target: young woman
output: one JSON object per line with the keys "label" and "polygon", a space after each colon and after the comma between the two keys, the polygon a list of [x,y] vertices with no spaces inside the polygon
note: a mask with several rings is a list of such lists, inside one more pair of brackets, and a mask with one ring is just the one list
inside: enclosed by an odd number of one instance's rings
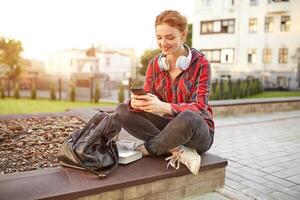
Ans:
{"label": "young woman", "polygon": [[156,17],[155,26],[157,43],[162,52],[150,61],[147,70],[144,84],[144,88],[146,95],[133,95],[127,104],[120,104],[117,109],[118,116],[123,128],[132,135],[146,142],[137,149],[145,155],[160,155],[170,153],[173,154],[165,160],[169,160],[169,164],[175,168],[179,168],[180,162],[186,165],[193,174],[197,174],[199,170],[201,161],[200,155],[209,150],[213,142],[214,130],[214,125],[211,106],[208,103],[210,83],[210,65],[202,53],[193,48],[190,48],[184,43],[188,32],[186,18],[176,11],[170,10],[166,10]]}

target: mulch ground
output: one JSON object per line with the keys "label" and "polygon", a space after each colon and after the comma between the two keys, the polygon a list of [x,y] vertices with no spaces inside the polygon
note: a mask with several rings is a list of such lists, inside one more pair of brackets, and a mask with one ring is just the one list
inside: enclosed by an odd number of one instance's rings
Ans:
{"label": "mulch ground", "polygon": [[22,171],[26,171],[59,166],[59,163],[57,157],[61,145],[67,136],[76,130],[83,127],[85,123],[79,119],[74,117],[50,117],[46,118],[36,118],[13,120],[0,120],[0,173],[3,174]]}

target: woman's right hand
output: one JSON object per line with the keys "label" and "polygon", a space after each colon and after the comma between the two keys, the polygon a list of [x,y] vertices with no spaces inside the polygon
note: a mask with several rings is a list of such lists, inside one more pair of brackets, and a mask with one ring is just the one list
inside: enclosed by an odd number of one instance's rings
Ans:
{"label": "woman's right hand", "polygon": [[142,96],[148,96],[146,95],[136,95],[132,94],[130,104],[132,108],[137,109],[141,109],[139,108],[144,106],[146,101],[148,101],[145,99],[147,98]]}

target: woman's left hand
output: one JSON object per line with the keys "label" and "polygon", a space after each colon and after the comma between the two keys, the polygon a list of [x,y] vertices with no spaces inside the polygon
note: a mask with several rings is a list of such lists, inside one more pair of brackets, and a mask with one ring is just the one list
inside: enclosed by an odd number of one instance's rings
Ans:
{"label": "woman's left hand", "polygon": [[137,97],[137,99],[140,98],[140,100],[144,100],[143,104],[139,106],[139,109],[144,110],[142,111],[149,112],[155,114],[161,115],[165,113],[171,114],[171,105],[158,99],[158,97],[150,93],[146,94],[148,95],[142,95],[144,96]]}

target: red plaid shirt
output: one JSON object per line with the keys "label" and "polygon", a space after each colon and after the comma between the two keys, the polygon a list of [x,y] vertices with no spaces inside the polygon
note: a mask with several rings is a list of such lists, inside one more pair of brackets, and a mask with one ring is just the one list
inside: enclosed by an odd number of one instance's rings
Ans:
{"label": "red plaid shirt", "polygon": [[158,56],[157,56],[149,62],[145,78],[144,89],[147,93],[151,93],[157,96],[160,100],[171,104],[172,110],[172,115],[167,116],[172,118],[179,114],[179,113],[183,111],[188,110],[194,111],[200,114],[206,121],[209,127],[211,133],[214,133],[214,124],[212,111],[211,107],[208,103],[209,95],[211,72],[210,65],[203,54],[195,49],[191,48],[192,56],[191,63],[188,69],[183,71],[178,75],[174,81],[170,77],[169,73],[160,69],[158,63]]}

